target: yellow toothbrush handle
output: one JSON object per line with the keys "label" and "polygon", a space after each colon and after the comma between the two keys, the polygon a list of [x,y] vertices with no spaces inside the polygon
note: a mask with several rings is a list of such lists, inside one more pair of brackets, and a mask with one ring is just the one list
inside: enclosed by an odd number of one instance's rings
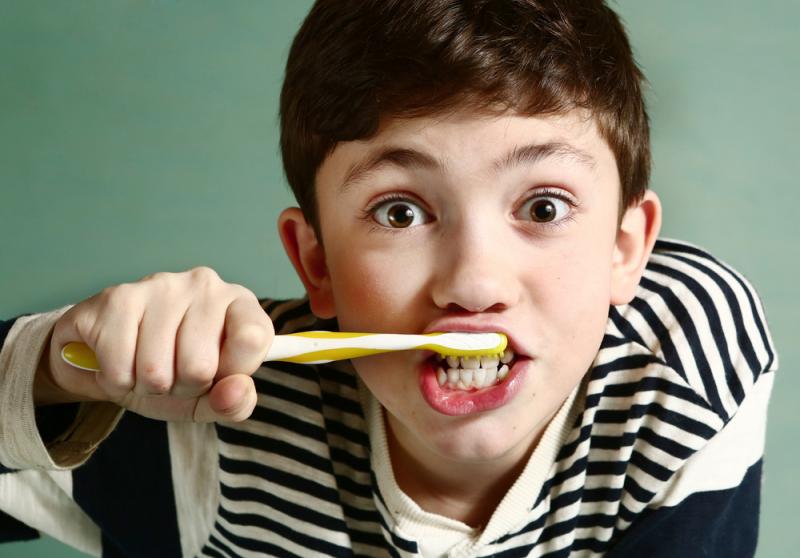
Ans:
{"label": "yellow toothbrush handle", "polygon": [[[392,350],[385,348],[345,347],[329,348],[323,348],[326,342],[315,343],[315,339],[351,339],[371,334],[336,332],[323,332],[319,331],[275,336],[272,347],[264,360],[271,361],[282,361],[298,363],[316,363],[355,358]],[[96,372],[100,369],[95,353],[89,346],[81,342],[71,342],[63,347],[61,353],[62,359],[71,365],[84,370]]]}
{"label": "yellow toothbrush handle", "polygon": [[81,369],[95,372],[99,371],[99,365],[94,351],[86,344],[79,342],[72,342],[63,347],[61,353],[62,359],[66,362]]}

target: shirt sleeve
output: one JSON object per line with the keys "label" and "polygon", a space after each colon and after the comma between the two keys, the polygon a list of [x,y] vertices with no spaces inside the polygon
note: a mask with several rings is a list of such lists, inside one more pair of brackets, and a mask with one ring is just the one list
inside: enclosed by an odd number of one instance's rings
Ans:
{"label": "shirt sleeve", "polygon": [[[731,267],[696,246],[676,241],[658,240],[635,298],[628,306],[612,308],[611,319],[620,332],[649,351],[674,375],[675,394],[682,396],[663,400],[665,412],[678,412],[697,428],[686,431],[665,428],[661,435],[672,444],[692,442],[688,457],[672,472],[614,544],[610,557],[650,556],[655,558],[672,556],[745,557],[754,555],[757,541],[762,469],[768,404],[778,362],[761,301],[749,281]],[[656,420],[651,427],[655,433],[661,425]],[[649,454],[657,458],[659,452],[648,447]],[[694,404],[696,412],[683,412]]]}
{"label": "shirt sleeve", "polygon": [[[95,447],[102,435],[93,440],[83,423],[103,407],[78,405],[56,406],[38,413],[33,404],[33,380],[55,323],[68,307],[47,314],[23,316],[0,323],[0,446],[0,542],[34,539],[45,533],[91,555],[101,555],[100,530],[72,498],[72,477],[70,469],[85,461],[91,451],[74,451],[78,447]],[[44,425],[43,432],[39,431],[39,424]],[[47,448],[51,441],[53,453]]]}
{"label": "shirt sleeve", "polygon": [[733,418],[700,450],[692,455],[620,539],[609,554],[609,558],[631,558],[643,556],[654,558],[669,558],[675,556],[702,556],[710,558],[727,558],[733,556],[745,558],[754,556],[758,540],[761,483],[768,402],[774,375],[764,375],[758,381]]}
{"label": "shirt sleeve", "polygon": [[[82,403],[70,413],[59,409],[39,409],[38,416],[33,400],[33,383],[56,322],[69,308],[68,306],[49,313],[25,316],[3,323],[0,333],[4,333],[0,355],[0,469],[13,469],[64,470],[75,467],[85,462],[103,439],[107,437],[121,417],[123,409],[111,403]],[[46,427],[47,441],[42,436],[37,419]],[[59,425],[53,422],[59,419],[68,419],[70,423]]]}

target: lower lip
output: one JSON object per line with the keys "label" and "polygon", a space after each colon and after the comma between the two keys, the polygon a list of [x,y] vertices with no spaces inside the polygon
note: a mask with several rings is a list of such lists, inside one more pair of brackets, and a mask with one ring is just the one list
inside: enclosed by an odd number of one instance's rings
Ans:
{"label": "lower lip", "polygon": [[435,410],[443,414],[453,416],[460,416],[487,411],[503,406],[514,397],[521,387],[524,377],[524,372],[531,359],[521,359],[514,363],[504,380],[488,388],[472,391],[466,391],[446,389],[438,384],[436,367],[432,359],[426,359],[420,366],[420,386],[422,394],[427,403]]}

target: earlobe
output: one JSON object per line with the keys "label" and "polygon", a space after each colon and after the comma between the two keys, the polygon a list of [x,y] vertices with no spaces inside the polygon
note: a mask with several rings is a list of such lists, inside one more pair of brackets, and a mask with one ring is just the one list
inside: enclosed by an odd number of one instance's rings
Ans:
{"label": "earlobe", "polygon": [[283,210],[278,219],[278,229],[284,248],[307,292],[313,313],[320,318],[326,319],[336,316],[329,274],[326,263],[324,250],[313,228],[306,220],[300,209],[296,207],[291,207]]}
{"label": "earlobe", "polygon": [[617,232],[612,264],[611,279],[611,305],[626,304],[632,300],[659,233],[661,225],[661,203],[654,191],[648,190],[641,201],[627,209]]}

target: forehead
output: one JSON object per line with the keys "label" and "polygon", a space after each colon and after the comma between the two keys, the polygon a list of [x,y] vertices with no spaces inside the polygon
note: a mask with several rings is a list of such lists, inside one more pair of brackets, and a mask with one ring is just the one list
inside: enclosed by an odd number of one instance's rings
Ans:
{"label": "forehead", "polygon": [[325,188],[326,193],[343,193],[376,176],[397,170],[425,170],[454,175],[462,173],[472,176],[495,174],[523,164],[532,165],[544,162],[559,163],[565,167],[578,168],[588,173],[601,173],[611,167],[616,171],[615,161],[608,145],[600,135],[595,120],[586,112],[577,110],[563,115],[545,116],[527,116],[514,113],[492,114],[469,112],[455,112],[442,115],[384,120],[375,135],[368,139],[339,143],[323,162],[317,174],[317,186]]}

